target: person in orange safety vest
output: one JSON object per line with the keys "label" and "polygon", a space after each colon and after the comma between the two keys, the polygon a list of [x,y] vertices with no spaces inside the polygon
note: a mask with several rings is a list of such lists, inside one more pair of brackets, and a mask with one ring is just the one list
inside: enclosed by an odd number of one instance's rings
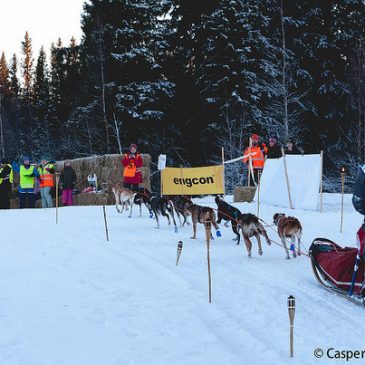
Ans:
{"label": "person in orange safety vest", "polygon": [[51,194],[51,190],[54,186],[54,178],[55,168],[53,164],[49,161],[47,159],[43,158],[38,168],[38,172],[40,176],[39,180],[40,184],[41,199],[42,203],[42,208],[49,208],[53,207],[53,200]]}
{"label": "person in orange safety vest", "polygon": [[267,153],[267,148],[265,144],[259,144],[259,137],[257,134],[253,134],[251,138],[252,142],[252,146],[245,149],[243,162],[247,164],[249,170],[250,157],[252,161],[252,166],[254,177],[255,182],[258,183],[258,177],[259,173],[262,173],[264,166],[265,161],[265,157]]}

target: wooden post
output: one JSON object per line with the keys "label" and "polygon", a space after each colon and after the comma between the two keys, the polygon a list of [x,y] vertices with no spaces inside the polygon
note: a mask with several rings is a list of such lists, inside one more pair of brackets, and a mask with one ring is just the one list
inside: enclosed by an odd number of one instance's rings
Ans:
{"label": "wooden post", "polygon": [[323,208],[323,152],[322,150],[320,155],[321,157],[321,169],[320,186],[320,211],[322,214]]}
{"label": "wooden post", "polygon": [[290,324],[290,357],[294,357],[294,326],[295,306],[295,297],[293,297],[292,295],[288,297],[288,309]]}
{"label": "wooden post", "polygon": [[342,167],[341,170],[341,216],[340,233],[344,232],[343,231],[343,226],[344,200],[344,193],[345,181],[346,171],[345,167]]}
{"label": "wooden post", "polygon": [[182,253],[183,246],[183,242],[181,241],[179,241],[177,247],[177,255],[176,266],[178,266],[179,261],[181,253]]}
{"label": "wooden post", "polygon": [[160,195],[162,198],[163,194],[163,170],[160,170]]}
{"label": "wooden post", "polygon": [[56,224],[58,224],[58,215],[59,199],[59,184],[60,176],[60,172],[56,172],[56,203]]}
{"label": "wooden post", "polygon": [[224,151],[224,147],[221,147],[222,160],[223,172],[223,178],[222,176],[223,181],[224,193],[225,191],[225,164]]}
{"label": "wooden post", "polygon": [[[251,164],[252,160],[250,155],[249,157],[248,172],[248,187],[252,186],[251,185],[251,180],[250,182],[251,176]],[[252,138],[250,136],[249,142],[249,146],[251,151],[252,143]]]}
{"label": "wooden post", "polygon": [[288,175],[286,162],[284,149],[282,147],[282,152],[284,167],[285,174],[287,187],[289,203],[290,208],[293,209],[293,207],[291,197],[289,181]]}
{"label": "wooden post", "polygon": [[102,189],[104,194],[103,205],[103,209],[104,223],[105,227],[106,237],[107,242],[109,242],[109,236],[107,220],[106,210],[107,196],[106,197],[107,191],[107,186],[108,186],[107,182],[103,182],[102,185]]}
{"label": "wooden post", "polygon": [[257,217],[259,217],[260,205],[260,192],[261,176],[261,171],[259,171],[258,174],[258,185],[257,190],[258,188],[257,193]]}
{"label": "wooden post", "polygon": [[209,303],[211,303],[211,276],[210,257],[210,250],[211,230],[211,221],[205,221],[206,238],[207,248],[207,256],[208,276],[208,293]]}

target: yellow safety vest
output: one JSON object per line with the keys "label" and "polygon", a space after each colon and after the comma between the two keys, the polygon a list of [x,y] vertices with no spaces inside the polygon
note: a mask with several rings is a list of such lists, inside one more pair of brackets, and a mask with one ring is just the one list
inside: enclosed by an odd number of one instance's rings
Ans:
{"label": "yellow safety vest", "polygon": [[[13,170],[11,165],[9,164],[6,165],[9,167],[10,167],[10,172],[9,176],[4,179],[2,178],[0,178],[0,185],[3,181],[4,180],[9,179],[10,184],[14,183],[13,182]],[[0,174],[3,170],[3,168],[0,168]]]}
{"label": "yellow safety vest", "polygon": [[34,188],[35,184],[35,178],[33,174],[33,176],[29,176],[32,175],[34,172],[34,166],[31,165],[29,168],[30,169],[26,169],[24,165],[21,165],[20,168],[20,187],[23,189],[30,189]]}

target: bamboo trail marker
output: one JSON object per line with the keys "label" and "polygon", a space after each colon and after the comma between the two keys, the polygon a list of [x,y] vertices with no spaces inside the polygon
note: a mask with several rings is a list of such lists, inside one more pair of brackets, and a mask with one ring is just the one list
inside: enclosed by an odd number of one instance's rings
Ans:
{"label": "bamboo trail marker", "polygon": [[103,207],[104,222],[105,226],[106,238],[107,242],[109,242],[109,236],[108,227],[106,211],[107,195],[106,197],[107,191],[107,184],[108,183],[104,182],[102,184],[102,189],[104,194]]}
{"label": "bamboo trail marker", "polygon": [[211,221],[205,221],[206,238],[207,248],[207,257],[208,277],[208,287],[209,299],[209,303],[211,303],[211,276],[210,257],[210,250],[211,230]]}
{"label": "bamboo trail marker", "polygon": [[286,162],[284,149],[282,147],[282,154],[284,166],[285,175],[286,179],[288,195],[290,209],[294,209],[293,208],[291,197],[290,188],[289,179],[288,175]]}
{"label": "bamboo trail marker", "polygon": [[58,224],[58,215],[59,199],[59,184],[60,176],[60,172],[56,172],[56,203],[56,224]]}
{"label": "bamboo trail marker", "polygon": [[182,253],[183,246],[183,242],[181,241],[179,241],[177,247],[177,253],[176,266],[178,266],[179,261],[181,253]]}
{"label": "bamboo trail marker", "polygon": [[223,177],[222,175],[223,183],[224,188],[225,186],[225,164],[224,151],[224,147],[221,147],[222,162],[223,170]]}
{"label": "bamboo trail marker", "polygon": [[343,231],[343,222],[344,200],[344,191],[345,183],[346,171],[345,167],[341,167],[341,216],[340,233],[344,232]]}
{"label": "bamboo trail marker", "polygon": [[320,211],[322,214],[323,208],[323,152],[322,150],[320,155],[321,157],[321,169],[320,186]]}
{"label": "bamboo trail marker", "polygon": [[[249,157],[248,172],[248,187],[252,186],[251,185],[251,180],[250,182],[251,176],[251,163],[252,159],[250,155]],[[250,153],[251,151],[252,144],[252,140],[250,137],[249,141]]]}
{"label": "bamboo trail marker", "polygon": [[294,357],[294,326],[295,306],[295,297],[291,295],[291,296],[288,297],[288,309],[290,324],[290,357]]}
{"label": "bamboo trail marker", "polygon": [[258,183],[257,190],[258,188],[257,193],[258,193],[257,196],[257,217],[259,217],[260,205],[260,192],[261,178],[261,174],[262,174],[260,170],[258,173]]}

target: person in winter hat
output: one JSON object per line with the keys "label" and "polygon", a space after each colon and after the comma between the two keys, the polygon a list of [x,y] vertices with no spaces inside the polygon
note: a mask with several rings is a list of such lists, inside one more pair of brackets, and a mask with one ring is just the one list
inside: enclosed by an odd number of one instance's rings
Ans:
{"label": "person in winter hat", "polygon": [[35,195],[34,193],[35,181],[39,176],[39,175],[35,166],[30,164],[30,160],[29,156],[23,156],[22,161],[19,168],[20,181],[18,189],[19,195],[19,208],[21,209],[26,208],[27,204],[29,208],[35,208]]}
{"label": "person in winter hat", "polygon": [[129,149],[128,153],[123,155],[122,164],[124,168],[123,177],[124,182],[124,186],[138,192],[139,185],[142,183],[142,174],[141,169],[143,165],[143,160],[141,155],[137,151],[137,144],[132,143]]}
{"label": "person in winter hat", "polygon": [[286,143],[285,154],[288,155],[297,155],[302,153],[298,150],[294,144],[293,140],[290,138],[288,138]]}
{"label": "person in winter hat", "polygon": [[279,145],[275,136],[271,136],[269,140],[269,143],[267,149],[267,158],[270,159],[276,159],[282,157],[282,154],[281,149]]}
{"label": "person in winter hat", "polygon": [[45,157],[43,157],[40,164],[37,169],[40,176],[39,183],[40,191],[41,195],[42,207],[45,208],[49,208],[53,207],[53,200],[51,196],[51,190],[54,186],[54,178],[53,178],[55,171],[54,165]]}
{"label": "person in winter hat", "polygon": [[247,164],[249,174],[250,164],[252,160],[252,166],[255,183],[258,183],[258,177],[259,173],[262,173],[264,166],[265,160],[265,156],[267,152],[267,148],[265,144],[259,144],[259,137],[256,133],[251,136],[252,146],[247,147],[244,152],[244,156],[243,162]]}
{"label": "person in winter hat", "polygon": [[5,158],[4,157],[1,161],[0,172],[0,209],[10,209],[10,194],[12,186],[13,180],[13,171],[12,166],[9,161]]}
{"label": "person in winter hat", "polygon": [[62,191],[62,204],[65,206],[72,206],[73,204],[73,190],[76,183],[76,174],[74,170],[71,166],[71,164],[69,160],[65,160],[64,165],[64,167],[61,172],[60,177],[60,184]]}

